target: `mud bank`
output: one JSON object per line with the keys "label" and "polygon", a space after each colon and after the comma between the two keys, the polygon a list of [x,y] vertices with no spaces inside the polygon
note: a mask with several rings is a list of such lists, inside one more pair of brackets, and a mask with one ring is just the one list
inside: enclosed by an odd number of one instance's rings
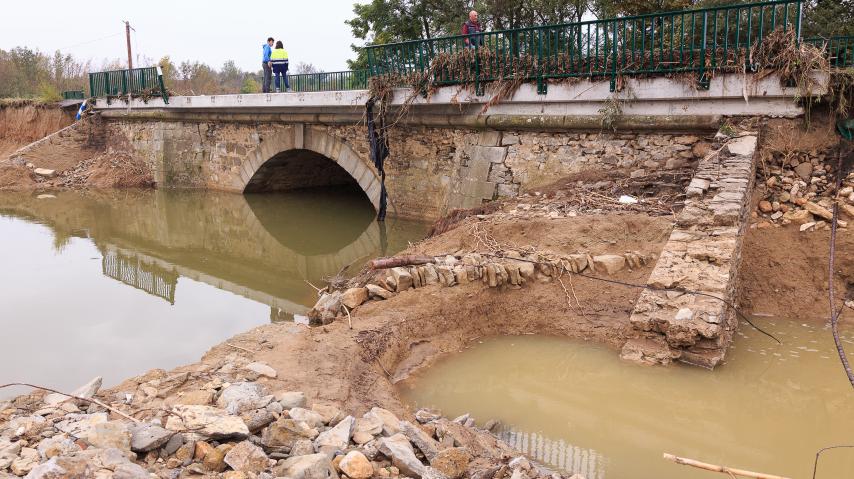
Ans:
{"label": "mud bank", "polygon": [[0,162],[4,161],[17,149],[51,134],[74,123],[74,112],[54,106],[23,102],[20,104],[8,106],[0,105]]}
{"label": "mud bank", "polygon": [[117,188],[153,186],[153,177],[148,167],[128,153],[127,144],[108,144],[101,124],[96,116],[73,123],[73,114],[56,107],[23,106],[0,109],[0,183],[0,189],[11,190],[40,190],[56,188]]}

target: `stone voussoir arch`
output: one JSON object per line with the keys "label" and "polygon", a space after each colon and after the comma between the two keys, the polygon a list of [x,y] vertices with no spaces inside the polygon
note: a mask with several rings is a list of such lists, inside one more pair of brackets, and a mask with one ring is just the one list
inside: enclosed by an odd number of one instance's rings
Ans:
{"label": "stone voussoir arch", "polygon": [[341,166],[356,181],[373,205],[375,209],[379,209],[381,182],[379,175],[373,165],[361,156],[343,140],[319,128],[296,124],[282,129],[272,134],[261,135],[259,145],[248,153],[241,167],[239,189],[243,192],[257,171],[269,160],[280,153],[295,150],[308,150],[320,154]]}

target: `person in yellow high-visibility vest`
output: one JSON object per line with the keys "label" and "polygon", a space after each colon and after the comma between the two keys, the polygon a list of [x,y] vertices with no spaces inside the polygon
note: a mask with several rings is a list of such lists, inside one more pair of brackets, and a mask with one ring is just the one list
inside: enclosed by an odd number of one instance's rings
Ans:
{"label": "person in yellow high-visibility vest", "polygon": [[[275,87],[277,92],[291,91],[290,89],[287,72],[288,70],[288,54],[281,41],[277,41],[274,49],[271,54],[271,61],[273,72],[275,76]],[[284,76],[284,84],[281,86],[281,80]]]}

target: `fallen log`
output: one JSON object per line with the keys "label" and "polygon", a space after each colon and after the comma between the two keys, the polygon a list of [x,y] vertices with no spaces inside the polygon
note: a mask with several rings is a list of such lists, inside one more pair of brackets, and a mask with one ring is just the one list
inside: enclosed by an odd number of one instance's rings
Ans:
{"label": "fallen log", "polygon": [[758,479],[790,479],[782,476],[780,476],[744,470],[706,463],[688,458],[679,457],[668,453],[664,453],[663,458],[674,462],[681,465],[685,465],[714,472],[718,472],[736,476],[740,476]]}
{"label": "fallen log", "polygon": [[406,255],[397,257],[379,258],[369,262],[370,269],[386,269],[404,266],[428,264],[429,263],[435,263],[435,258],[430,256],[414,255]]}

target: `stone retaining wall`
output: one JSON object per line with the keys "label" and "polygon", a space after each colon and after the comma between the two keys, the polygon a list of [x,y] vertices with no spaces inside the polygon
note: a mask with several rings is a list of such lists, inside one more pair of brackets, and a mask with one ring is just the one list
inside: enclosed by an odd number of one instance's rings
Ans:
{"label": "stone retaining wall", "polygon": [[[647,283],[652,287],[670,290],[644,290],[636,304],[630,319],[639,336],[627,342],[622,351],[623,358],[648,363],[668,363],[675,360],[712,368],[723,360],[738,322],[736,314],[721,299],[733,304],[736,293],[738,271],[744,234],[748,221],[755,169],[754,156],[757,144],[757,133],[748,132],[734,138],[717,135],[725,143],[699,162],[696,173],[686,191],[687,197],[685,208],[677,216],[677,223]],[[707,295],[700,295],[680,290],[698,291]]]}
{"label": "stone retaining wall", "polygon": [[[391,154],[386,166],[391,215],[431,220],[439,218],[454,208],[469,208],[497,198],[514,196],[546,185],[570,174],[621,168],[629,174],[643,175],[645,171],[680,168],[690,164],[707,150],[701,138],[691,135],[641,133],[536,132],[527,130],[499,131],[402,125],[392,129],[390,137]],[[124,152],[127,146],[153,169],[158,186],[204,188],[242,192],[263,163],[286,149],[307,149],[326,156],[349,172],[373,201],[377,195],[376,172],[371,164],[364,126],[335,124],[233,123],[213,121],[159,121],[106,118],[108,146],[119,145]]]}

